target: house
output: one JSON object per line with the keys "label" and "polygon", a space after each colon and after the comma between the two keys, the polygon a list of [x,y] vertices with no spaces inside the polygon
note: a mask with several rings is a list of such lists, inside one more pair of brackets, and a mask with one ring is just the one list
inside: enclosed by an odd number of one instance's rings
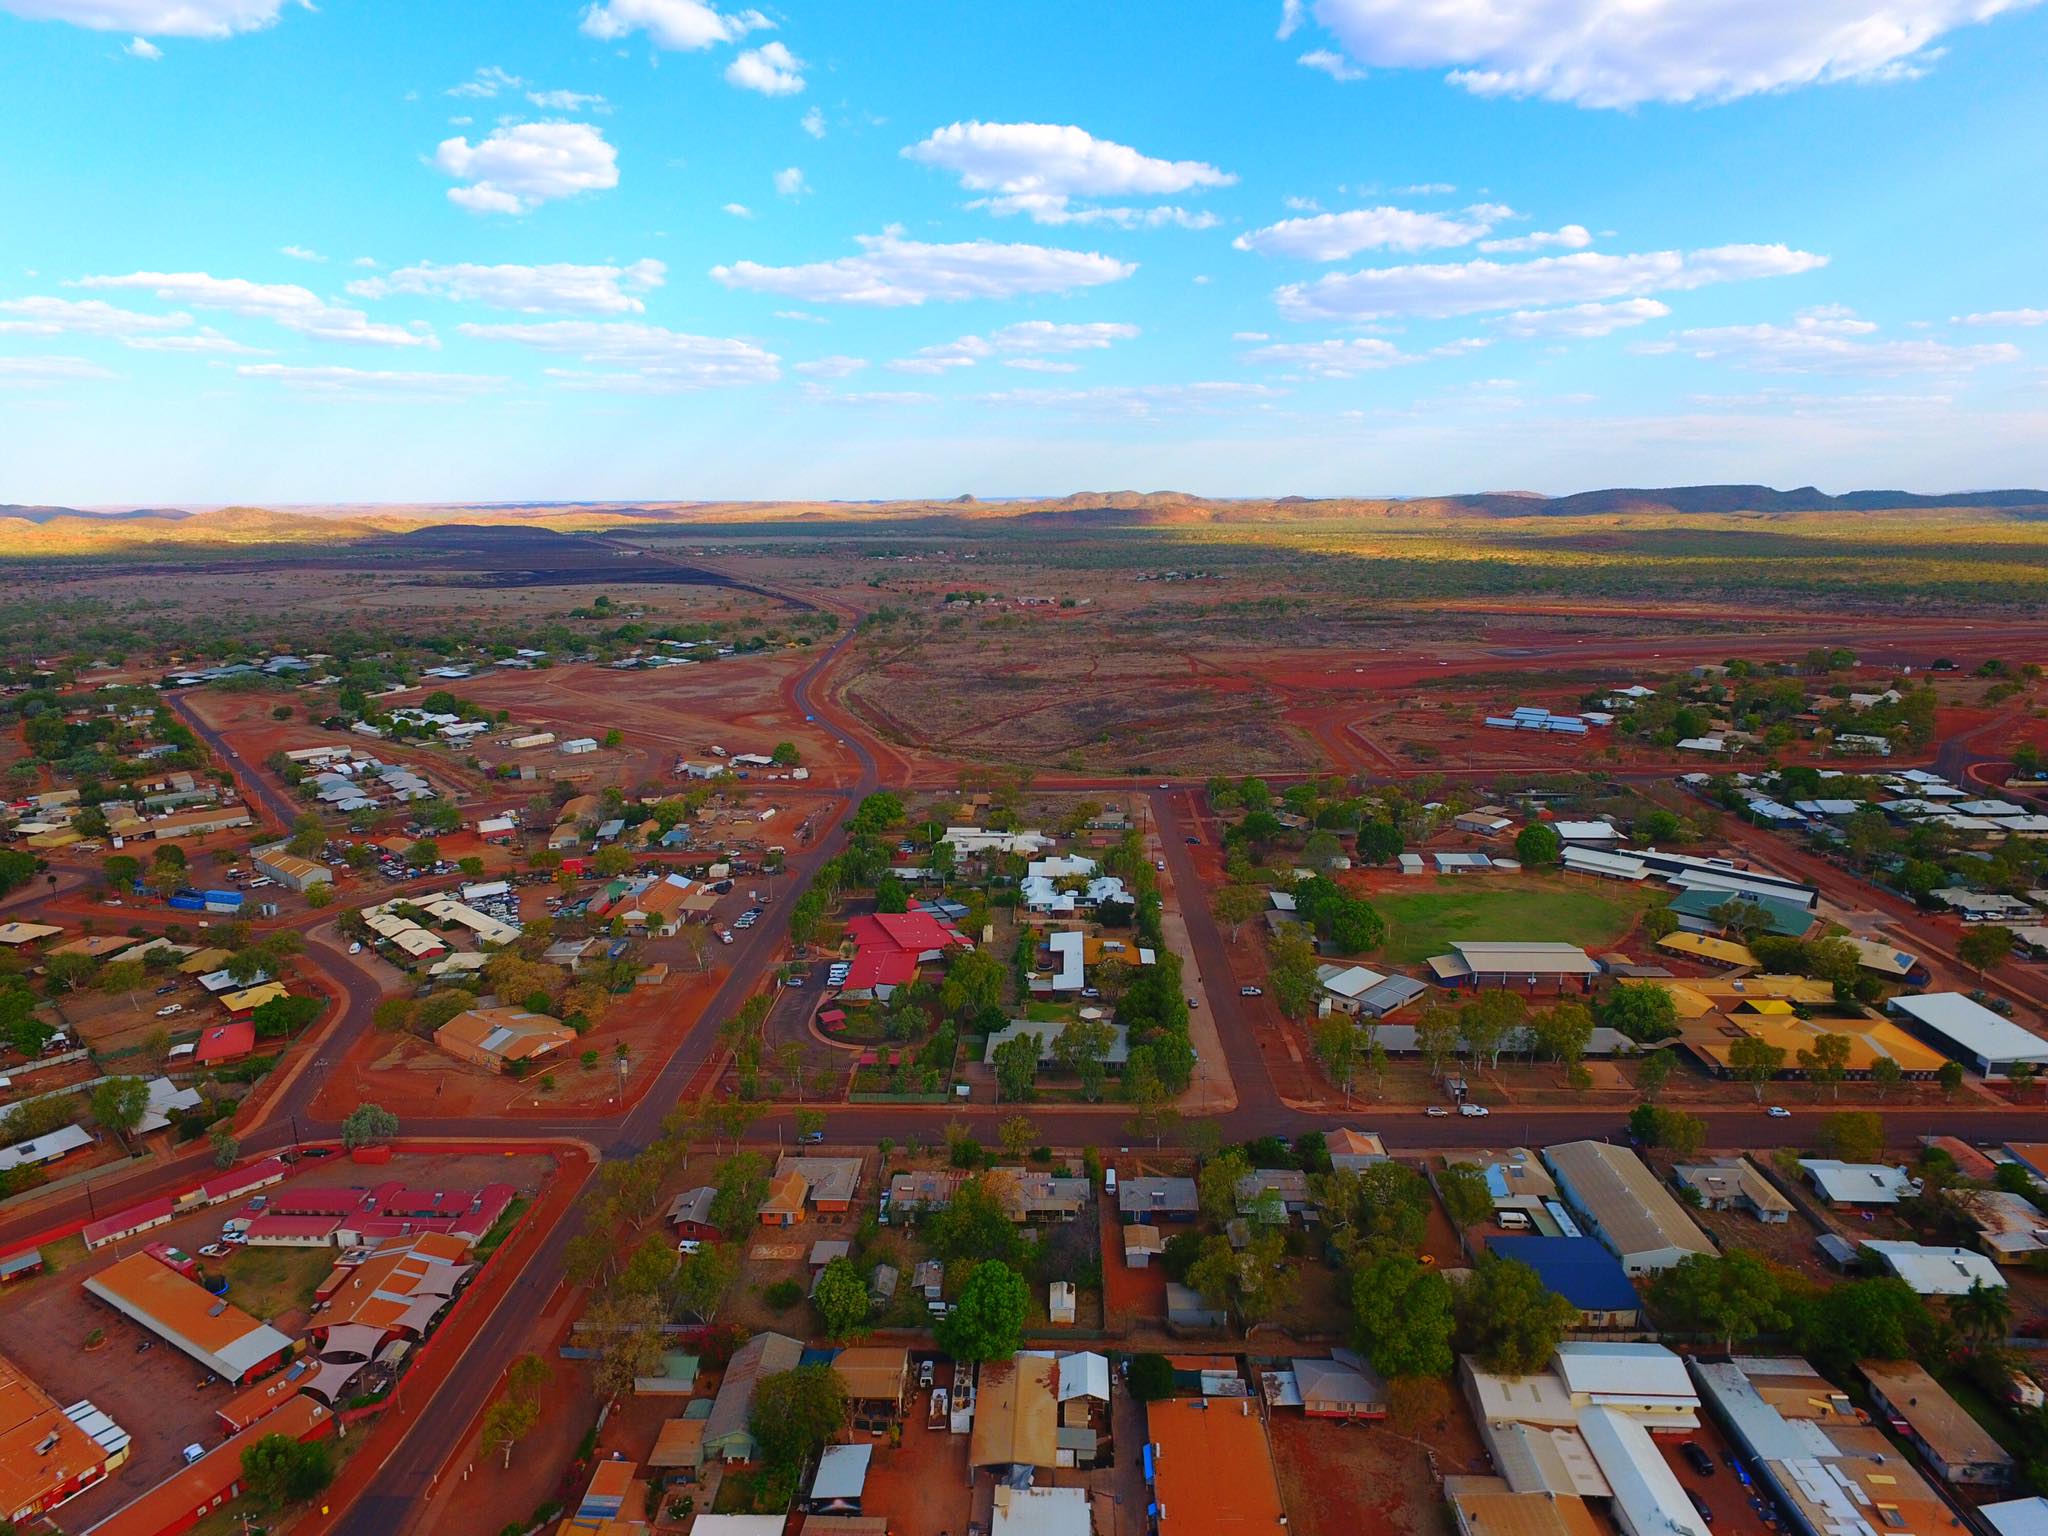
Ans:
{"label": "house", "polygon": [[1834,1159],[1800,1159],[1799,1166],[1825,1202],[1838,1207],[1873,1207],[1893,1205],[1918,1193],[1921,1185],[1904,1168],[1877,1164],[1853,1164]]}
{"label": "house", "polygon": [[1562,1228],[1549,1214],[1547,1207],[1557,1205],[1558,1187],[1534,1152],[1526,1148],[1512,1148],[1501,1154],[1486,1151],[1446,1153],[1446,1166],[1470,1166],[1478,1169],[1484,1178],[1497,1217],[1504,1212],[1518,1212],[1537,1230],[1554,1234]]}
{"label": "house", "polygon": [[1149,1268],[1152,1258],[1164,1252],[1166,1238],[1158,1227],[1145,1221],[1134,1221],[1122,1227],[1124,1259],[1126,1267],[1136,1269]]}
{"label": "house", "polygon": [[1860,967],[1881,976],[1911,984],[1923,983],[1928,975],[1921,959],[1912,953],[1899,950],[1889,944],[1849,935],[1842,940],[1856,952]]}
{"label": "house", "polygon": [[1384,976],[1365,967],[1325,965],[1318,968],[1318,1008],[1321,1013],[1342,1012],[1366,1019],[1384,1018],[1427,991],[1427,986],[1413,978],[1401,975]]}
{"label": "house", "polygon": [[1673,1176],[1680,1188],[1692,1191],[1703,1208],[1716,1211],[1734,1209],[1743,1211],[1766,1224],[1784,1224],[1790,1221],[1791,1204],[1746,1156],[1718,1162],[1674,1167]]}
{"label": "house", "polygon": [[1573,844],[1563,848],[1561,859],[1562,867],[1569,872],[1585,874],[1605,879],[1635,882],[1648,878],[1649,869],[1643,860],[1632,855],[1607,851],[1599,848]]}
{"label": "house", "polygon": [[437,1029],[434,1037],[436,1045],[458,1059],[499,1073],[572,1044],[578,1038],[576,1032],[548,1015],[507,1007],[467,1009]]}
{"label": "house", "polygon": [[1286,1523],[1265,1424],[1248,1400],[1173,1397],[1146,1404],[1148,1455],[1145,1459],[1151,1487],[1157,1536],[1212,1536],[1227,1533],[1281,1530]]}
{"label": "house", "polygon": [[1816,919],[1814,912],[1805,904],[1777,896],[1749,891],[1729,892],[1706,887],[1681,890],[1671,901],[1670,910],[1677,916],[1680,930],[1689,933],[1718,933],[1728,926],[1711,915],[1734,903],[1753,909],[1747,916],[1762,923],[1761,931],[1783,937],[1802,938],[1811,930]]}
{"label": "house", "polygon": [[75,1123],[0,1149],[0,1173],[22,1167],[54,1163],[71,1154],[94,1144],[94,1136]]}
{"label": "house", "polygon": [[757,1209],[759,1225],[784,1228],[795,1225],[805,1220],[808,1182],[800,1171],[789,1170],[777,1173],[770,1182],[768,1194]]}
{"label": "house", "polygon": [[1235,1204],[1239,1214],[1248,1216],[1261,1213],[1270,1205],[1277,1223],[1283,1224],[1314,1209],[1306,1173],[1296,1169],[1258,1169],[1236,1181]]}
{"label": "house", "polygon": [[1530,1235],[1488,1236],[1485,1247],[1498,1258],[1523,1263],[1534,1271],[1546,1289],[1567,1299],[1579,1312],[1579,1327],[1596,1330],[1634,1328],[1641,1322],[1640,1298],[1616,1256],[1595,1238]]}
{"label": "house", "polygon": [[841,994],[851,1000],[888,999],[897,987],[913,981],[922,965],[942,959],[949,948],[969,946],[963,934],[927,912],[860,915],[847,922],[845,932],[856,948]]}
{"label": "house", "polygon": [[[1090,1490],[1083,1487],[1019,1487],[1001,1483],[993,1490],[988,1536],[1090,1536],[1094,1529]],[[812,1527],[807,1525],[804,1536],[812,1536]],[[857,1536],[848,1531],[836,1536]],[[820,1529],[816,1536],[829,1536]]]}
{"label": "house", "polygon": [[1996,1263],[2007,1264],[2038,1262],[2034,1256],[2048,1252],[2048,1218],[2032,1201],[2020,1195],[1997,1189],[1973,1191],[1970,1198],[1970,1216],[1978,1230],[1978,1244]]}
{"label": "house", "polygon": [[256,1046],[256,1032],[253,1020],[243,1019],[224,1024],[204,1026],[195,1042],[192,1057],[195,1066],[203,1066],[236,1061],[253,1054]]}
{"label": "house", "polygon": [[1167,1320],[1169,1329],[1175,1332],[1217,1330],[1228,1326],[1228,1314],[1225,1309],[1212,1306],[1196,1291],[1184,1285],[1169,1281],[1166,1287]]}
{"label": "house", "polygon": [[290,1338],[211,1294],[200,1285],[145,1254],[137,1253],[118,1261],[84,1280],[84,1289],[228,1382],[242,1383],[282,1362],[292,1349]]}
{"label": "house", "polygon": [[251,855],[252,862],[259,875],[267,876],[279,884],[296,891],[304,891],[314,885],[332,883],[332,870],[325,864],[290,852],[283,842],[256,848]]}
{"label": "house", "polygon": [[[1043,1066],[1055,1062],[1057,1042],[1069,1026],[1069,1020],[1040,1021],[1015,1020],[988,1035],[984,1053],[984,1064],[994,1064],[997,1047],[1027,1032],[1037,1037],[1039,1045],[1039,1060]],[[1112,1036],[1108,1050],[1098,1059],[1106,1066],[1122,1068],[1128,1058],[1128,1028],[1122,1025],[1110,1025]]]}
{"label": "house", "polygon": [[2048,1536],[2048,1497],[2034,1496],[1979,1506],[1975,1512],[1995,1536]]}
{"label": "house", "polygon": [[807,1201],[820,1213],[839,1214],[849,1211],[857,1194],[864,1163],[860,1157],[847,1158],[785,1155],[778,1159],[775,1172],[778,1179],[791,1172],[799,1173],[805,1181]]}
{"label": "house", "polygon": [[1617,847],[1622,840],[1621,832],[1611,823],[1603,820],[1560,820],[1550,824],[1563,845],[1600,849]]}
{"label": "house", "polygon": [[1189,1177],[1167,1176],[1134,1176],[1121,1179],[1118,1184],[1117,1199],[1120,1218],[1126,1222],[1186,1221],[1194,1219],[1199,1212],[1199,1195],[1195,1180]]}
{"label": "house", "polygon": [[679,1240],[717,1241],[723,1234],[710,1217],[717,1193],[714,1187],[700,1186],[679,1192],[670,1203],[666,1216]]}
{"label": "house", "polygon": [[1504,807],[1488,805],[1474,808],[1459,814],[1454,818],[1453,825],[1457,831],[1484,837],[1491,837],[1507,830],[1513,824]]}
{"label": "house", "polygon": [[1000,1483],[1012,1467],[1055,1468],[1058,1464],[1057,1362],[1049,1356],[1019,1355],[1007,1361],[988,1361],[980,1369],[968,1464],[972,1469],[997,1468]]}
{"label": "house", "polygon": [[2014,1459],[1918,1361],[1862,1361],[1858,1367],[1870,1389],[1875,1406],[1888,1419],[1894,1431],[1913,1445],[1944,1481],[1955,1485],[2002,1486],[2014,1480]]}
{"label": "house", "polygon": [[1754,952],[1742,943],[1699,932],[1680,930],[1663,936],[1656,941],[1658,950],[1687,959],[1733,968],[1754,968],[1760,964]]}
{"label": "house", "polygon": [[1690,1253],[1713,1255],[1715,1247],[1639,1157],[1629,1150],[1602,1142],[1581,1141],[1546,1148],[1542,1154],[1565,1200],[1584,1217],[1593,1232],[1621,1261],[1625,1272],[1632,1277],[1673,1267]]}
{"label": "house", "polygon": [[1283,1397],[1284,1405],[1299,1404],[1307,1417],[1355,1421],[1385,1418],[1387,1410],[1387,1388],[1384,1380],[1363,1357],[1349,1350],[1336,1350],[1330,1359],[1296,1357],[1292,1366],[1293,1392]]}
{"label": "house", "polygon": [[1386,1161],[1387,1156],[1382,1139],[1378,1134],[1339,1127],[1325,1134],[1325,1145],[1334,1169],[1357,1172],[1375,1163]]}
{"label": "house", "polygon": [[1921,1296],[1957,1296],[1967,1294],[1975,1285],[2001,1289],[2008,1283],[1991,1259],[1963,1248],[1923,1245],[1916,1242],[1892,1240],[1865,1240],[1859,1247]]}
{"label": "house", "polygon": [[882,1218],[885,1222],[897,1214],[909,1215],[918,1211],[940,1209],[950,1204],[953,1194],[967,1178],[965,1171],[947,1168],[894,1174],[882,1198]]}
{"label": "house", "polygon": [[751,1337],[733,1353],[720,1384],[702,1440],[703,1452],[730,1462],[751,1461],[759,1450],[749,1427],[754,1395],[761,1378],[794,1369],[801,1360],[804,1348],[800,1341],[778,1333],[766,1332]]}
{"label": "house", "polygon": [[1516,1492],[1505,1477],[1456,1475],[1444,1478],[1444,1492],[1458,1536],[1598,1536],[1603,1530],[1584,1499],[1572,1494],[1555,1494],[1546,1490]]}
{"label": "house", "polygon": [[858,1346],[842,1349],[832,1360],[833,1368],[843,1382],[847,1395],[859,1414],[870,1418],[880,1416],[893,1419],[901,1414],[910,1379],[908,1349],[898,1346]]}
{"label": "house", "polygon": [[0,1355],[0,1518],[25,1526],[93,1486],[127,1463],[131,1436],[88,1400],[63,1408],[12,1361]]}
{"label": "house", "polygon": [[990,1169],[989,1189],[1003,1204],[1014,1222],[1071,1221],[1087,1202],[1091,1193],[1090,1181],[1085,1177],[1064,1177],[1019,1166],[1007,1166]]}
{"label": "house", "polygon": [[2004,1078],[2013,1064],[2026,1063],[2038,1068],[2048,1068],[2048,1041],[1957,992],[1921,994],[1891,998],[1886,1009],[1907,1022],[1907,1028],[1987,1079]]}

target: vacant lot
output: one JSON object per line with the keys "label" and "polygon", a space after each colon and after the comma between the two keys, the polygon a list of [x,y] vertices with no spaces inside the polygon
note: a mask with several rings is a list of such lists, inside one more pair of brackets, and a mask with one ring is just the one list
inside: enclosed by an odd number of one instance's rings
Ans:
{"label": "vacant lot", "polygon": [[1373,899],[1390,930],[1383,957],[1397,964],[1414,964],[1446,952],[1455,940],[1511,940],[1567,942],[1592,950],[1612,947],[1629,933],[1640,914],[1660,893],[1636,888],[1559,878],[1483,875],[1475,877],[1442,877],[1429,884],[1376,894]]}

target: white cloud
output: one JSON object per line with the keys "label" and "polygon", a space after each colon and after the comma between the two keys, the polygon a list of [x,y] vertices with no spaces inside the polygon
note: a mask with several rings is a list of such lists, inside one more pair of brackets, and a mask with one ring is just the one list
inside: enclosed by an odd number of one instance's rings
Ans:
{"label": "white cloud", "polygon": [[778,195],[788,198],[795,198],[807,195],[811,190],[801,168],[791,166],[775,172],[773,178],[773,185]]}
{"label": "white cloud", "polygon": [[38,385],[80,381],[103,380],[119,377],[112,371],[82,358],[66,356],[48,356],[32,357],[10,356],[0,358],[0,388],[24,388]]}
{"label": "white cloud", "polygon": [[842,379],[867,367],[866,360],[849,356],[835,355],[793,364],[793,371],[810,378],[821,379]]}
{"label": "white cloud", "polygon": [[1035,357],[1006,358],[1002,364],[1008,368],[1047,374],[1068,374],[1080,372],[1080,364]]}
{"label": "white cloud", "polygon": [[1304,9],[1303,0],[1283,0],[1282,13],[1275,35],[1278,40],[1285,40],[1297,30],[1304,19]]}
{"label": "white cloud", "polygon": [[1328,49],[1317,49],[1301,54],[1297,60],[1298,65],[1320,72],[1341,83],[1348,83],[1367,78],[1368,71],[1349,63],[1342,54]]}
{"label": "white cloud", "polygon": [[72,300],[43,296],[0,301],[0,334],[48,336],[67,334],[125,339],[145,335],[183,330],[192,325],[189,314],[153,315],[122,309],[100,300]]}
{"label": "white cloud", "polygon": [[735,57],[724,72],[727,82],[739,88],[773,96],[801,93],[806,86],[802,74],[806,64],[779,41],[771,41],[758,48],[745,50]]}
{"label": "white cloud", "polygon": [[938,403],[937,397],[926,392],[908,391],[836,392],[814,383],[806,383],[801,387],[806,398],[822,404],[857,407],[883,408],[932,406]]}
{"label": "white cloud", "polygon": [[285,0],[0,0],[0,10],[31,20],[54,20],[98,31],[119,31],[148,36],[169,36],[217,39],[274,25]]}
{"label": "white cloud", "polygon": [[1624,108],[1647,102],[1718,101],[1805,85],[1901,78],[1921,69],[1925,51],[1947,31],[2034,4],[2030,0],[1708,0],[1435,0],[1316,0],[1315,13],[1357,64],[1387,68],[1445,68],[1452,83],[1480,95],[1534,96],[1594,108]]}
{"label": "white cloud", "polygon": [[643,313],[645,306],[639,295],[663,286],[666,268],[659,260],[646,259],[626,265],[494,265],[422,263],[348,285],[348,292],[362,298],[379,299],[395,295],[430,296],[529,313],[566,312],[601,314]]}
{"label": "white cloud", "polygon": [[1638,298],[1606,303],[1591,302],[1543,310],[1519,310],[1495,321],[1505,335],[1515,339],[1584,339],[1605,336],[1622,329],[1669,316],[1670,307],[1654,299]]}
{"label": "white cloud", "polygon": [[1168,161],[1147,156],[1127,146],[1099,139],[1077,126],[1031,123],[986,123],[975,121],[950,124],[902,151],[903,157],[956,174],[963,189],[996,194],[971,205],[1000,213],[1024,212],[1040,223],[1088,222],[1092,219],[1126,224],[1173,223],[1202,227],[1214,221],[1179,210],[1073,209],[1068,205],[1074,197],[1157,196],[1234,184],[1236,177],[1200,161]]}
{"label": "white cloud", "polygon": [[280,248],[280,254],[295,260],[317,264],[324,264],[328,258],[317,251],[301,246],[289,244]]}
{"label": "white cloud", "polygon": [[[990,333],[986,338],[972,334],[947,343],[921,349],[911,356],[886,365],[896,372],[934,375],[1007,354],[1021,354],[1024,359],[1037,359],[1045,355],[1104,349],[1117,341],[1135,338],[1140,330],[1134,325],[1113,322],[1063,323],[1038,320],[1013,323]],[[1075,364],[1038,364],[1014,359],[1008,364],[1050,372],[1075,372]]]}
{"label": "white cloud", "polygon": [[1524,236],[1481,241],[1479,247],[1481,251],[1492,253],[1529,252],[1545,249],[1583,249],[1592,243],[1592,235],[1583,225],[1568,224],[1553,231],[1535,232]]}
{"label": "white cloud", "polygon": [[523,213],[546,201],[618,185],[616,152],[596,127],[585,123],[551,122],[502,126],[474,146],[463,136],[441,142],[434,163],[447,175],[470,184],[449,189],[448,199],[474,212]]}
{"label": "white cloud", "polygon": [[470,79],[447,90],[447,96],[465,99],[494,99],[503,91],[518,90],[526,84],[523,79],[495,65],[480,66]]}
{"label": "white cloud", "polygon": [[122,345],[135,350],[195,354],[257,356],[271,355],[268,350],[247,345],[226,336],[211,327],[202,327],[195,332],[160,335],[141,335],[122,338]]}
{"label": "white cloud", "polygon": [[891,361],[886,365],[891,371],[907,374],[938,376],[957,368],[971,367],[980,360],[993,355],[994,349],[985,339],[975,336],[965,336],[953,342],[925,348],[912,356]]}
{"label": "white cloud", "polygon": [[161,49],[143,37],[135,36],[125,45],[123,51],[130,56],[147,61],[158,61],[163,57]]}
{"label": "white cloud", "polygon": [[1416,196],[1450,196],[1458,190],[1456,184],[1437,182],[1414,184],[1394,189],[1399,195]]}
{"label": "white cloud", "polygon": [[1076,205],[1063,193],[1010,194],[975,200],[965,206],[1006,216],[1021,212],[1029,215],[1034,223],[1051,226],[1108,224],[1127,229],[1171,226],[1197,230],[1215,227],[1221,220],[1212,212],[1192,212],[1177,205],[1162,205],[1151,207]]}
{"label": "white cloud", "polygon": [[458,328],[463,335],[476,340],[512,342],[548,354],[577,356],[583,362],[621,371],[647,383],[675,390],[774,382],[780,377],[779,357],[745,340],[699,336],[635,322],[554,321],[529,324],[464,324]]}
{"label": "white cloud", "polygon": [[800,126],[804,132],[814,139],[824,139],[827,130],[825,116],[819,107],[814,106],[805,112],[800,121]]}
{"label": "white cloud", "polygon": [[586,9],[580,27],[586,35],[613,42],[643,29],[656,47],[677,51],[698,51],[720,43],[736,41],[751,31],[773,26],[759,11],[750,10],[730,15],[721,13],[701,0],[602,0]]}
{"label": "white cloud", "polygon": [[1511,216],[1511,209],[1482,205],[1458,214],[1413,211],[1389,206],[1314,215],[1287,220],[1238,236],[1233,247],[1265,255],[1316,261],[1341,260],[1364,250],[1422,251],[1465,245],[1488,233],[1500,218]]}
{"label": "white cloud", "polygon": [[1076,389],[1023,388],[972,397],[982,404],[1068,411],[1086,415],[1117,415],[1142,419],[1174,414],[1199,414],[1225,410],[1239,412],[1284,397],[1284,391],[1261,385],[1235,381],[1203,381],[1180,384],[1125,386],[1100,386]]}
{"label": "white cloud", "polygon": [[828,325],[832,322],[826,317],[799,310],[777,310],[772,312],[775,318],[787,321],[821,325]]}
{"label": "white cloud", "polygon": [[735,218],[750,220],[755,217],[753,211],[743,204],[732,202],[723,205],[722,211]]}
{"label": "white cloud", "polygon": [[438,347],[438,342],[429,331],[370,321],[362,311],[329,304],[304,287],[292,284],[261,284],[238,278],[217,278],[205,273],[169,273],[139,272],[118,276],[92,276],[81,279],[76,286],[92,289],[149,291],[169,303],[216,310],[269,321],[297,333],[318,339],[399,347]]}
{"label": "white cloud", "polygon": [[426,396],[448,398],[471,395],[499,388],[505,381],[491,376],[445,373],[359,369],[342,366],[302,366],[279,364],[239,365],[235,371],[241,377],[275,382],[290,388],[323,394],[366,398],[391,395]]}
{"label": "white cloud", "polygon": [[352,260],[351,265],[360,269],[375,269],[380,265],[375,258],[367,256],[360,256]]}
{"label": "white cloud", "polygon": [[1244,343],[1265,342],[1271,339],[1269,333],[1261,332],[1242,331],[1231,334],[1233,342]]}
{"label": "white cloud", "polygon": [[544,110],[575,113],[588,111],[601,113],[610,112],[610,104],[602,94],[581,92],[565,89],[550,89],[527,91],[526,100]]}
{"label": "white cloud", "polygon": [[1974,327],[2030,327],[2048,324],[2048,309],[2036,308],[2025,308],[1971,314],[1955,318],[1957,323]]}
{"label": "white cloud", "polygon": [[1299,370],[1318,377],[1338,379],[1349,378],[1364,372],[1380,371],[1419,361],[1417,357],[1403,352],[1392,343],[1376,338],[1349,338],[1306,343],[1284,343],[1259,347],[1245,353],[1245,361],[1251,364]]}
{"label": "white cloud", "polygon": [[1885,340],[1873,338],[1878,326],[1843,309],[1831,307],[1803,312],[1788,326],[1761,324],[1684,330],[1661,345],[1660,350],[1685,352],[1702,361],[1714,361],[1761,372],[1839,374],[1888,377],[1911,373],[1956,374],[1984,366],[2020,360],[2021,350],[2008,343],[1959,346],[1926,339]]}
{"label": "white cloud", "polygon": [[1121,280],[1136,272],[1136,265],[1103,255],[1028,244],[987,241],[935,244],[906,240],[893,229],[880,235],[858,237],[859,255],[789,267],[773,267],[746,261],[714,267],[710,275],[724,286],[762,292],[811,303],[844,303],[891,307],[980,299],[1004,299],[1026,294],[1067,292]]}
{"label": "white cloud", "polygon": [[1516,263],[1477,260],[1461,263],[1413,265],[1329,275],[1310,283],[1285,285],[1275,292],[1276,304],[1288,318],[1351,321],[1399,315],[1443,317],[1497,310],[1530,309],[1692,289],[1721,282],[1800,274],[1826,265],[1826,257],[1777,245],[1732,245],[1690,252],[1667,251],[1620,255],[1583,252]]}

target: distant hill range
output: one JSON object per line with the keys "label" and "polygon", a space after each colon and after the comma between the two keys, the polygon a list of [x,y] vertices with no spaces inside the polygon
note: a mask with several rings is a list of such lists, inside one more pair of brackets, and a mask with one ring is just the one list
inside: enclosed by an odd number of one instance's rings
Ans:
{"label": "distant hill range", "polygon": [[377,541],[385,551],[399,538],[425,548],[493,547],[505,553],[537,535],[668,525],[734,528],[769,524],[815,526],[918,522],[937,528],[1009,524],[1050,529],[1071,529],[1437,520],[1590,519],[1617,522],[1691,516],[1743,517],[1920,512],[2048,514],[2048,491],[2019,489],[1928,495],[1882,489],[1831,495],[1809,486],[1783,491],[1760,485],[1705,485],[1663,488],[1615,488],[1554,497],[1511,491],[1420,497],[1379,497],[1215,499],[1177,492],[1090,492],[1039,498],[784,502],[658,501],[377,505],[193,510],[152,507],[93,512],[58,506],[0,504],[0,559],[192,553]]}

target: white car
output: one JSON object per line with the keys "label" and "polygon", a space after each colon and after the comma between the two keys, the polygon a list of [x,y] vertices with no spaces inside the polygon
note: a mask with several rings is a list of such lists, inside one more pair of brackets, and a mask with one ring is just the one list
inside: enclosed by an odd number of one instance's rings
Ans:
{"label": "white car", "polygon": [[1791,1112],[1783,1106],[1777,1105],[1768,1106],[1767,1114],[1772,1118],[1791,1118]]}
{"label": "white car", "polygon": [[188,1466],[202,1459],[207,1454],[203,1445],[198,1443],[187,1444],[181,1453],[184,1463]]}
{"label": "white car", "polygon": [[1474,1103],[1466,1102],[1458,1105],[1459,1116],[1476,1118],[1489,1116],[1490,1110],[1486,1107]]}
{"label": "white car", "polygon": [[1433,1118],[1444,1117],[1449,1117],[1450,1113],[1449,1109],[1440,1105],[1431,1105],[1426,1108],[1426,1115]]}
{"label": "white car", "polygon": [[1240,997],[1254,998],[1263,996],[1263,989],[1257,986],[1242,986],[1240,990]]}
{"label": "white car", "polygon": [[170,1017],[183,1012],[183,1005],[178,1003],[171,1003],[155,1010],[155,1016],[162,1018]]}
{"label": "white car", "polygon": [[678,1253],[683,1256],[691,1256],[700,1252],[702,1245],[701,1240],[687,1238],[679,1239],[677,1246]]}
{"label": "white car", "polygon": [[730,929],[720,931],[718,936],[721,943],[729,945],[735,943]]}
{"label": "white car", "polygon": [[362,948],[360,941],[352,941],[349,946],[348,953],[351,955],[356,955],[360,953]]}

